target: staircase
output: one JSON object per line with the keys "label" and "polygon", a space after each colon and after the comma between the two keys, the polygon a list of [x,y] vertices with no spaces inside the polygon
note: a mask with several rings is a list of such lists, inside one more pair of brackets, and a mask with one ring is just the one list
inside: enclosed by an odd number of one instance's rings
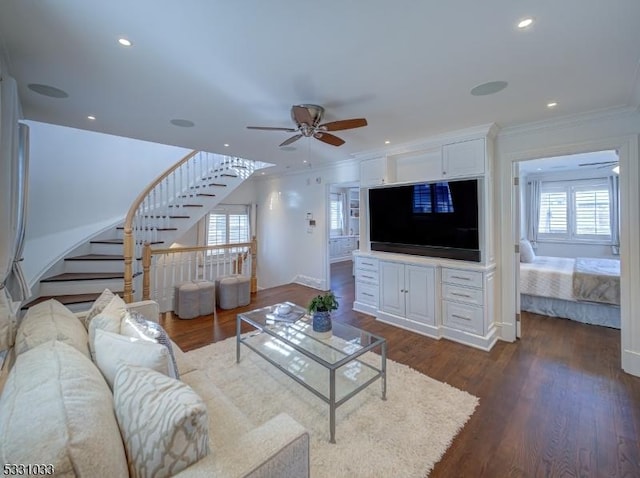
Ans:
{"label": "staircase", "polygon": [[168,248],[182,236],[256,170],[266,166],[264,163],[210,153],[194,151],[163,173],[139,195],[122,224],[91,239],[77,248],[48,271],[33,290],[38,293],[23,308],[53,297],[73,310],[86,310],[105,288],[126,297],[125,276],[127,259],[125,237],[129,236],[130,300],[139,299],[141,286],[136,279],[140,275],[141,267],[142,247],[146,241],[159,248]]}

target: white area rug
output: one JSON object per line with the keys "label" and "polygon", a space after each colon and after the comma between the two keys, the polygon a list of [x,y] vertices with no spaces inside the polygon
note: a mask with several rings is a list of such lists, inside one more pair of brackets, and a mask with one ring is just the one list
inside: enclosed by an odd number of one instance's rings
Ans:
{"label": "white area rug", "polygon": [[[235,337],[189,352],[188,356],[257,425],[282,412],[286,412],[309,430],[311,439],[311,474],[312,478],[373,477],[425,477],[445,452],[455,436],[472,414],[478,403],[476,397],[423,375],[404,365],[387,360],[387,401],[382,401],[380,380],[374,383],[337,409],[336,418],[336,444],[329,444],[329,406],[243,345],[240,364],[235,363]],[[379,367],[379,357],[373,356],[365,359]]]}

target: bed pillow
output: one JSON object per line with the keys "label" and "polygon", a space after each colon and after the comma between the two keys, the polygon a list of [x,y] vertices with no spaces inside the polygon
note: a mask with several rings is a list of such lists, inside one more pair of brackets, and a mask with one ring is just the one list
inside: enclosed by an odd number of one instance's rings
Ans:
{"label": "bed pillow", "polygon": [[43,343],[55,340],[63,342],[73,347],[89,358],[89,351],[87,345],[88,338],[87,333],[81,321],[65,306],[53,298],[30,307],[17,330],[15,345],[16,354],[21,354]]}
{"label": "bed pillow", "polygon": [[209,450],[208,435],[208,417],[205,403],[188,385],[152,370],[145,368],[123,364],[118,367],[114,385],[114,407],[126,451],[130,477],[134,478],[152,476],[159,478],[173,476],[206,456]]}
{"label": "bed pillow", "polygon": [[89,310],[87,314],[84,318],[84,324],[87,329],[91,319],[97,315],[104,310],[106,306],[110,303],[113,298],[115,294],[107,288],[101,294],[94,302]]}
{"label": "bed pillow", "polygon": [[171,368],[169,376],[173,378],[179,379],[179,372],[171,341],[166,332],[158,323],[147,319],[136,311],[127,311],[122,321],[120,333],[126,336],[133,337],[137,339],[164,346],[167,350],[171,361]]}
{"label": "bed pillow", "polygon": [[122,363],[150,368],[166,375],[173,374],[173,366],[167,349],[162,345],[98,329],[95,333],[95,362],[110,386],[113,389],[116,372],[118,367]]}
{"label": "bed pillow", "polygon": [[520,262],[525,263],[534,263],[536,255],[530,242],[523,238],[520,242]]}

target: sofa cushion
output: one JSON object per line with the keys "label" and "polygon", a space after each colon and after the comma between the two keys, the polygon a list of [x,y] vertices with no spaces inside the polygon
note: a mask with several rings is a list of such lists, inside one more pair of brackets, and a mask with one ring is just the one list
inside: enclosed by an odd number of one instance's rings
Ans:
{"label": "sofa cushion", "polygon": [[32,464],[53,464],[56,476],[95,476],[95,470],[101,470],[102,476],[127,477],[127,463],[122,440],[113,410],[113,400],[110,390],[97,368],[88,358],[73,347],[58,341],[49,341],[18,355],[5,385],[0,401],[0,459],[1,463]]}
{"label": "sofa cushion", "polygon": [[208,425],[207,410],[204,402],[188,385],[147,368],[121,364],[118,368],[114,384],[114,399],[116,415],[126,450],[130,476],[134,478],[151,476],[159,478],[172,476],[207,455],[208,451]]}
{"label": "sofa cushion", "polygon": [[110,303],[113,298],[115,294],[107,288],[101,294],[94,302],[89,310],[83,319],[84,324],[87,329],[91,319],[103,311],[106,306]]}
{"label": "sofa cushion", "polygon": [[110,301],[101,312],[92,318],[88,325],[89,345],[92,357],[95,358],[94,342],[95,338],[95,332],[98,328],[106,331],[119,334],[121,326],[122,319],[127,311],[126,304],[119,296],[114,295]]}
{"label": "sofa cushion", "polygon": [[122,363],[150,368],[166,375],[172,375],[173,367],[168,350],[162,345],[98,329],[95,333],[95,362],[112,389],[118,366]]}
{"label": "sofa cushion", "polygon": [[16,337],[15,348],[16,354],[21,354],[43,343],[55,340],[65,343],[75,348],[89,358],[89,351],[87,345],[87,333],[81,321],[65,306],[55,299],[51,299],[35,305],[29,308],[18,329]]}
{"label": "sofa cushion", "polygon": [[137,312],[133,311],[127,311],[122,321],[120,333],[124,335],[157,344],[163,345],[168,351],[171,362],[171,368],[168,375],[179,380],[179,372],[172,346],[172,343],[165,330],[156,322],[147,319]]}

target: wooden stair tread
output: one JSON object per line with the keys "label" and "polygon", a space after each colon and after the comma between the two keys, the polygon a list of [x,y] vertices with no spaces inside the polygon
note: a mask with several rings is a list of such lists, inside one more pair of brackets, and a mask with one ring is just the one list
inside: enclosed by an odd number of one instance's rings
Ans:
{"label": "wooden stair tread", "polygon": [[117,279],[124,279],[124,272],[93,272],[91,273],[64,273],[60,274],[47,278],[41,280],[41,282],[56,282],[71,281],[94,280]]}
{"label": "wooden stair tread", "polygon": [[185,204],[181,205],[169,205],[169,207],[203,207],[203,205],[199,204]]}
{"label": "wooden stair tread", "polygon": [[[148,230],[167,231],[175,231],[179,229],[175,227],[169,227],[163,228],[157,227],[159,228],[134,228],[134,230]],[[124,226],[119,226],[115,229],[120,230],[124,230]]]}
{"label": "wooden stair tread", "polygon": [[124,240],[122,239],[106,239],[104,240],[91,240],[90,243],[97,244],[124,244]]}
{"label": "wooden stair tread", "polygon": [[[42,296],[25,303],[21,308],[24,310],[30,307],[51,299],[54,299],[65,305],[69,305],[95,301],[100,295],[100,293],[89,293],[85,294],[74,294],[70,295],[48,296]],[[114,293],[122,297],[123,295],[123,291],[114,291]]]}
{"label": "wooden stair tread", "polygon": [[70,257],[65,258],[65,261],[124,261],[124,255],[94,254],[85,254],[87,255],[82,255]]}

